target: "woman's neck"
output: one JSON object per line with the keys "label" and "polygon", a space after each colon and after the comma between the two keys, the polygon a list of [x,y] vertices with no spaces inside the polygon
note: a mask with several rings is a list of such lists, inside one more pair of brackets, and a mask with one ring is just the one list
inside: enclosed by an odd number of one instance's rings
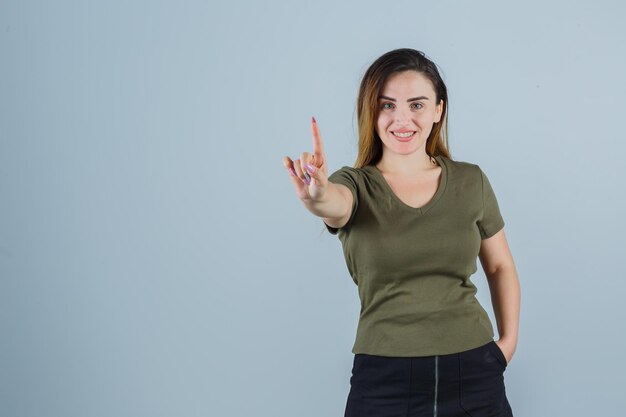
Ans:
{"label": "woman's neck", "polygon": [[412,177],[418,176],[425,171],[428,171],[438,166],[436,160],[425,153],[421,154],[414,155],[395,155],[387,157],[383,156],[379,162],[375,166],[383,173],[388,174],[393,176]]}

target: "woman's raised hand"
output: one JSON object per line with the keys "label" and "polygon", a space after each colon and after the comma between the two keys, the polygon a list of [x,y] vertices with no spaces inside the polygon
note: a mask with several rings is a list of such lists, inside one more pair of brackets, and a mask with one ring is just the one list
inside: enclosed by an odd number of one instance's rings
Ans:
{"label": "woman's raised hand", "polygon": [[315,118],[312,116],[311,126],[313,137],[313,154],[306,152],[301,153],[300,158],[293,161],[287,156],[282,158],[283,164],[288,171],[293,184],[294,184],[298,197],[302,200],[309,200],[318,201],[322,199],[326,192],[328,184],[328,176],[325,156],[323,149],[323,144]]}

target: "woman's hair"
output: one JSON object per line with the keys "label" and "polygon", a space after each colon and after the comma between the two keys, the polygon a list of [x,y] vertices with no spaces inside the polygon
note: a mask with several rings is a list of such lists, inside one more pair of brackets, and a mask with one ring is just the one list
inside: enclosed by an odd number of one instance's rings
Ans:
{"label": "woman's hair", "polygon": [[379,113],[378,98],[381,94],[387,80],[393,74],[409,70],[414,70],[426,77],[431,82],[436,95],[435,104],[439,104],[443,99],[443,111],[439,122],[434,123],[432,130],[427,140],[425,151],[431,158],[438,155],[443,155],[450,158],[447,142],[447,116],[448,100],[447,89],[437,69],[436,64],[428,59],[422,51],[406,48],[402,48],[387,52],[372,63],[365,73],[361,82],[357,102],[358,130],[358,153],[354,168],[360,168],[366,165],[378,163],[382,156],[382,142],[376,131],[376,125]]}

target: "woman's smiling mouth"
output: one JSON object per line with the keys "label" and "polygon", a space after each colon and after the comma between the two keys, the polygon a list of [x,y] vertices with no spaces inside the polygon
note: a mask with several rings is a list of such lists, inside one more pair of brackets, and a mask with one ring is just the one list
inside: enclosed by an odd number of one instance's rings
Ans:
{"label": "woman's smiling mouth", "polygon": [[413,136],[416,132],[415,131],[411,131],[409,132],[401,132],[403,133],[397,132],[392,132],[392,133],[396,139],[402,142],[406,142],[410,141]]}

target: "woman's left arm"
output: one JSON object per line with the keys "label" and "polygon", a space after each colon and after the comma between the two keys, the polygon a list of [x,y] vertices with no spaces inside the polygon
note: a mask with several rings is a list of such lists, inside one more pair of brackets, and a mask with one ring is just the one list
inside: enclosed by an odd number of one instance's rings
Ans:
{"label": "woman's left arm", "polygon": [[513,258],[506,239],[504,227],[488,239],[482,240],[479,254],[479,258],[488,281],[500,340],[496,342],[504,354],[508,364],[513,356],[517,346],[520,310],[520,286]]}

